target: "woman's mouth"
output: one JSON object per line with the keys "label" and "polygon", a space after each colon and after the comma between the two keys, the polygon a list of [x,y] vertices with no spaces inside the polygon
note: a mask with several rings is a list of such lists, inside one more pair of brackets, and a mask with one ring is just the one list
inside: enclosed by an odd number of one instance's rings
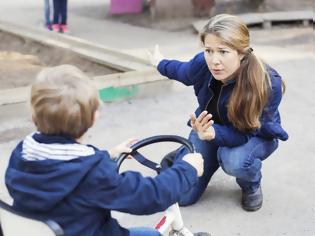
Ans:
{"label": "woman's mouth", "polygon": [[212,73],[215,74],[220,74],[222,71],[222,69],[212,69]]}

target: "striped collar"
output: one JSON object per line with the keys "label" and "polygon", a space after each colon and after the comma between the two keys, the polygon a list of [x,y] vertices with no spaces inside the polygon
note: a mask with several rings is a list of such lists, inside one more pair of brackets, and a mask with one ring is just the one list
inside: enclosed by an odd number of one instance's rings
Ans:
{"label": "striped collar", "polygon": [[40,133],[34,133],[27,136],[23,142],[22,151],[22,158],[30,161],[53,160],[61,160],[66,161],[82,157],[90,156],[95,154],[95,150],[92,147],[78,143],[74,140],[66,137],[60,136],[56,136],[44,135]]}

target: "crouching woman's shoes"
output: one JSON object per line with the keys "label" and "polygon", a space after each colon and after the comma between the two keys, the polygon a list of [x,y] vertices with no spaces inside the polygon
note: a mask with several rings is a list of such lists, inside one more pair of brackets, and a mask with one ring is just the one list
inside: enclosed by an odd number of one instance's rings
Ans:
{"label": "crouching woman's shoes", "polygon": [[242,202],[242,208],[247,211],[256,211],[261,208],[263,201],[263,196],[261,186],[253,193],[247,193],[243,191],[242,194],[242,199],[241,204]]}

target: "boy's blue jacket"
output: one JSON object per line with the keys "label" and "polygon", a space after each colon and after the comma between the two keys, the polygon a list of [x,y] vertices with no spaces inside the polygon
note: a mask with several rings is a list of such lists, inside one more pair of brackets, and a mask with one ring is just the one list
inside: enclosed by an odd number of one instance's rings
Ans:
{"label": "boy's blue jacket", "polygon": [[28,136],[21,142],[17,146],[13,152],[6,172],[5,181],[10,194],[14,200],[14,208],[25,213],[32,214],[37,217],[48,218],[54,220],[62,226],[67,236],[112,236],[129,235],[129,231],[120,226],[116,220],[111,217],[111,210],[125,212],[137,215],[150,214],[163,210],[178,200],[179,196],[189,190],[198,180],[196,171],[191,165],[184,161],[178,161],[173,167],[166,170],[155,178],[144,177],[138,172],[127,171],[118,175],[116,171],[116,163],[111,160],[107,151],[102,151],[92,146],[80,144],[69,138],[58,136],[50,136],[37,133]]}
{"label": "boy's blue jacket", "polygon": [[[267,70],[271,79],[272,89],[267,105],[266,105],[260,118],[261,123],[261,127],[254,132],[248,133],[241,132],[234,128],[227,117],[227,107],[228,101],[235,84],[235,80],[230,81],[229,83],[223,86],[219,99],[218,112],[223,125],[215,124],[213,126],[215,130],[215,137],[214,141],[220,146],[228,146],[230,147],[242,145],[248,141],[250,137],[257,136],[272,140],[274,138],[284,140],[288,140],[288,135],[281,126],[280,115],[278,109],[282,96],[281,77],[275,70],[268,66],[267,65]],[[187,62],[183,62],[175,60],[162,60],[157,67],[158,71],[163,75],[171,79],[176,80],[188,86],[193,85],[199,106],[195,112],[197,117],[202,111],[206,110],[209,101],[212,97],[213,93],[210,87],[211,83],[214,79],[206,63],[203,52],[196,55],[194,58]]]}

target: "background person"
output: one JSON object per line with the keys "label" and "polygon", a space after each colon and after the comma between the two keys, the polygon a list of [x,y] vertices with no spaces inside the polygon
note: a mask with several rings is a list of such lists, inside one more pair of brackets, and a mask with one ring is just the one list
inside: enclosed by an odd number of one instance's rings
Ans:
{"label": "background person", "polygon": [[53,0],[53,6],[54,10],[53,17],[53,21],[52,30],[56,32],[67,33],[68,33],[67,16],[67,4],[68,0]]}
{"label": "background person", "polygon": [[50,0],[44,0],[44,11],[45,23],[45,27],[50,30],[52,29],[51,20],[50,4]]}

